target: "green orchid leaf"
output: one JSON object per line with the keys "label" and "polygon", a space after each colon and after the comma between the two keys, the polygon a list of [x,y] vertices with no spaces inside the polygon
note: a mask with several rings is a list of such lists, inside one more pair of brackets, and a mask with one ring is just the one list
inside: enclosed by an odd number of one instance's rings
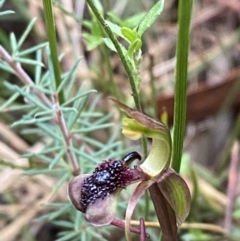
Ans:
{"label": "green orchid leaf", "polygon": [[165,198],[175,212],[177,224],[179,225],[185,220],[188,215],[190,210],[191,200],[191,195],[188,187],[186,183],[183,178],[172,169],[168,168],[158,179],[157,182],[159,187]]}
{"label": "green orchid leaf", "polygon": [[110,38],[103,38],[103,40],[106,45],[111,51],[116,52],[118,51],[116,49]]}
{"label": "green orchid leaf", "polygon": [[135,31],[131,29],[126,27],[122,27],[121,30],[121,32],[124,37],[124,39],[130,43],[132,43],[136,40],[139,39],[140,41],[138,33]]}
{"label": "green orchid leaf", "polygon": [[139,25],[139,24],[144,17],[146,13],[142,12],[141,13],[137,13],[122,21],[121,27],[122,26],[128,27],[130,28],[134,28]]}
{"label": "green orchid leaf", "polygon": [[[110,38],[103,38],[104,43],[105,43],[110,50],[114,52],[118,52],[117,51],[115,47]],[[125,47],[121,44],[119,44],[121,48],[123,53],[124,53],[125,56],[127,56],[127,51]]]}
{"label": "green orchid leaf", "polygon": [[164,5],[164,0],[161,0],[157,2],[144,17],[140,24],[139,25],[137,32],[140,35],[138,36],[142,36],[142,35],[148,27],[150,27],[156,19],[160,14],[162,12]]}
{"label": "green orchid leaf", "polygon": [[116,35],[121,37],[124,38],[123,33],[122,35],[122,30],[120,26],[111,22],[107,20],[104,21],[108,24],[108,25],[114,34],[116,34]]}
{"label": "green orchid leaf", "polygon": [[131,57],[129,58],[133,58],[133,54],[138,51],[141,47],[142,45],[142,41],[140,39],[136,39],[135,41],[131,43],[128,49],[128,55]]}
{"label": "green orchid leaf", "polygon": [[100,45],[101,43],[102,45],[103,40],[101,36],[94,35],[90,34],[82,34],[82,36],[86,39],[88,43],[87,48],[88,51],[90,51],[94,49]]}

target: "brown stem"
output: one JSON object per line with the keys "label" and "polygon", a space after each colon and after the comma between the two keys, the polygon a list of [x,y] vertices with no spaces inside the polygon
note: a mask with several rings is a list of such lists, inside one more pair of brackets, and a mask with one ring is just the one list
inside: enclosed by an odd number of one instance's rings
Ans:
{"label": "brown stem", "polygon": [[[16,76],[21,80],[24,85],[34,87],[34,83],[27,73],[22,69],[21,64],[16,62],[8,52],[0,45],[0,59],[1,59],[5,62],[13,69]],[[33,93],[41,100],[41,102],[48,106],[52,106],[52,104],[45,94],[33,88],[31,88]]]}
{"label": "brown stem", "polygon": [[239,178],[238,176],[239,174],[238,173],[239,151],[239,147],[237,143],[234,144],[231,155],[231,159],[229,172],[228,181],[227,193],[228,201],[226,206],[225,217],[225,221],[224,228],[229,232],[231,228],[232,220],[233,209],[235,200],[236,193],[236,189]]}
{"label": "brown stem", "polygon": [[145,220],[142,218],[139,219],[140,223],[140,241],[145,241],[146,239],[146,235]]}
{"label": "brown stem", "polygon": [[60,104],[59,103],[57,94],[54,94],[53,97],[53,102],[56,110],[54,118],[61,131],[62,134],[65,142],[67,152],[68,160],[70,160],[73,170],[73,175],[75,176],[79,175],[80,169],[77,159],[74,152],[71,150],[72,144],[72,139],[68,129],[67,128],[65,120],[63,116],[63,114],[60,108]]}
{"label": "brown stem", "polygon": [[60,107],[58,99],[57,94],[53,94],[53,103],[49,100],[45,94],[34,88],[34,83],[30,76],[25,72],[20,63],[16,62],[8,52],[0,45],[0,59],[1,59],[9,65],[13,70],[16,76],[21,80],[24,85],[29,86],[31,87],[31,91],[39,98],[41,102],[47,106],[51,107],[55,106],[56,112],[54,118],[55,122],[59,125],[61,131],[66,145],[67,151],[67,155],[68,159],[71,163],[73,169],[73,173],[74,175],[78,175],[80,170],[77,159],[74,153],[71,149],[72,145],[72,138],[68,130],[61,110]]}
{"label": "brown stem", "polygon": [[[125,222],[121,220],[117,219],[114,219],[111,223],[113,225],[120,228],[125,229]],[[141,230],[138,229],[134,227],[130,226],[130,231],[137,234],[141,234]],[[146,238],[150,238],[150,235],[145,232],[145,236]]]}

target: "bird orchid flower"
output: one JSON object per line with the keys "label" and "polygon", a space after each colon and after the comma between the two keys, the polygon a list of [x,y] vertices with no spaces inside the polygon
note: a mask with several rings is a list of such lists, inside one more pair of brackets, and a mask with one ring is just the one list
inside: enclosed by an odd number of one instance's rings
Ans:
{"label": "bird orchid flower", "polygon": [[[109,159],[98,165],[92,174],[86,174],[77,176],[70,182],[68,190],[70,199],[77,210],[85,213],[87,220],[94,225],[98,226],[110,224],[115,220],[116,198],[121,191],[129,185],[135,182],[139,182],[132,195],[128,203],[125,220],[125,231],[127,240],[131,241],[130,229],[131,231],[130,223],[131,217],[139,199],[144,192],[149,188],[150,193],[162,231],[166,241],[170,240],[174,241],[173,237],[176,237],[177,231],[177,225],[179,225],[184,221],[188,214],[190,209],[190,193],[187,185],[180,175],[170,168],[172,145],[169,129],[161,122],[155,120],[143,113],[131,108],[112,98],[111,98],[118,106],[123,111],[131,118],[124,118],[122,130],[123,134],[132,140],[136,140],[144,136],[153,140],[147,157],[141,165],[130,168],[127,163],[136,159],[140,160],[141,158],[137,152],[132,152],[120,160]],[[166,214],[169,217],[165,218]]]}

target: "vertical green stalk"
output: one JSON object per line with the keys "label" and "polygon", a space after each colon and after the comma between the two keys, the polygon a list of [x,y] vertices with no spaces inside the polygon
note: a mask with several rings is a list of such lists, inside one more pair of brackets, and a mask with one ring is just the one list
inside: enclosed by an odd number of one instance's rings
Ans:
{"label": "vertical green stalk", "polygon": [[178,11],[178,35],[176,55],[176,81],[175,88],[174,111],[174,122],[173,145],[173,151],[172,166],[175,171],[179,173],[181,162],[183,144],[185,131],[186,113],[187,91],[187,85],[188,63],[188,59],[189,45],[190,41],[189,39],[191,16],[193,0],[179,0],[178,3],[179,4]]}
{"label": "vertical green stalk", "polygon": [[[58,59],[57,44],[56,35],[56,31],[54,23],[53,13],[52,8],[52,4],[51,0],[43,0],[44,13],[46,25],[47,33],[49,44],[54,72],[56,89],[58,88],[61,83],[61,76],[60,65]],[[64,103],[64,95],[63,91],[60,91],[58,97],[60,104]]]}
{"label": "vertical green stalk", "polygon": [[112,31],[94,4],[92,0],[87,0],[87,2],[90,8],[93,12],[96,17],[100,23],[115,47],[118,54],[125,69],[128,76],[131,87],[133,93],[132,93],[136,107],[137,110],[141,110],[140,100],[139,96],[135,83],[135,77],[131,68],[130,64],[129,64],[127,59],[123,53],[123,52],[119,43],[117,39]]}
{"label": "vertical green stalk", "polygon": [[[125,56],[118,41],[116,37],[100,13],[94,4],[95,3],[91,0],[87,0],[87,2],[90,8],[99,22],[100,23],[115,47],[128,76],[132,91],[132,94],[135,104],[137,110],[141,111],[141,107],[139,94],[137,90],[137,88],[135,84],[136,82],[135,80],[136,76],[135,76],[133,71],[131,65]],[[142,144],[144,155],[144,159],[147,155],[147,142],[145,137],[143,137],[142,140]]]}

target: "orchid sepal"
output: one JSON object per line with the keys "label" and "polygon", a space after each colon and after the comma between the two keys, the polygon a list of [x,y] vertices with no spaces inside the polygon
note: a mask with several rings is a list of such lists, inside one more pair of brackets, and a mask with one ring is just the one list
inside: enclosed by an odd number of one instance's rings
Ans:
{"label": "orchid sepal", "polygon": [[144,136],[152,139],[152,146],[150,151],[147,157],[144,162],[140,166],[140,167],[146,175],[153,179],[157,178],[163,170],[169,167],[170,163],[172,147],[171,135],[169,130],[162,122],[154,120],[154,119],[141,112],[131,108],[112,98],[111,98],[127,115],[132,118],[123,118],[123,122],[122,133],[132,140],[136,140]]}

